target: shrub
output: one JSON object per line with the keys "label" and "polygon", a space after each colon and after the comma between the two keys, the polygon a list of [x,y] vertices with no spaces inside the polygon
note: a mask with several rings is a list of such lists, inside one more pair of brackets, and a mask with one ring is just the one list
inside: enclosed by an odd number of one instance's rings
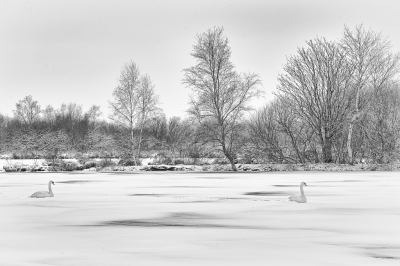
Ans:
{"label": "shrub", "polygon": [[87,161],[83,163],[83,168],[86,169],[92,168],[97,166],[97,165],[96,161]]}
{"label": "shrub", "polygon": [[220,165],[216,164],[211,166],[211,171],[230,171],[231,169],[231,167],[227,167],[226,165]]}
{"label": "shrub", "polygon": [[83,165],[81,164],[77,164],[76,169],[74,170],[79,170],[80,171],[85,169]]}
{"label": "shrub", "polygon": [[88,161],[88,158],[84,155],[78,158],[78,162],[83,165]]}
{"label": "shrub", "polygon": [[98,163],[97,161],[97,166],[98,166],[102,168],[116,166],[116,163],[113,161],[109,159],[104,159],[100,160]]}
{"label": "shrub", "polygon": [[21,172],[30,171],[33,169],[30,166],[19,163],[13,163],[15,164],[10,163],[7,165],[3,166],[3,169],[7,172]]}
{"label": "shrub", "polygon": [[164,158],[161,162],[161,164],[171,165],[172,163],[172,159],[169,157]]}
{"label": "shrub", "polygon": [[198,158],[202,157],[200,155],[200,151],[196,149],[191,149],[189,152],[189,157],[192,158]]}
{"label": "shrub", "polygon": [[369,164],[366,168],[367,170],[372,171],[377,171],[378,169],[378,165],[376,164]]}
{"label": "shrub", "polygon": [[282,170],[287,171],[295,171],[296,169],[295,165],[288,163],[290,164],[285,164],[283,168],[285,168]]}
{"label": "shrub", "polygon": [[57,159],[53,158],[54,159],[46,159],[45,161],[45,165],[49,166],[49,170],[52,171],[61,171],[60,167],[61,161]]}
{"label": "shrub", "polygon": [[152,163],[152,165],[159,165],[161,164],[172,165],[172,161],[173,162],[171,157],[166,156],[163,154],[160,153],[155,156],[154,157],[153,155],[154,159]]}
{"label": "shrub", "polygon": [[242,157],[237,158],[235,163],[246,164],[253,164],[255,160],[254,159],[253,157],[248,154],[246,154]]}
{"label": "shrub", "polygon": [[141,165],[141,164],[140,160],[137,165],[134,160],[130,159],[121,159],[118,163],[119,166],[132,166]]}
{"label": "shrub", "polygon": [[213,161],[213,165],[214,164],[224,165],[229,163],[227,159],[223,158],[217,158]]}
{"label": "shrub", "polygon": [[183,161],[185,160],[178,159],[177,158],[174,162],[175,165],[182,164],[186,163]]}
{"label": "shrub", "polygon": [[202,171],[209,171],[211,167],[208,165],[203,165],[202,167]]}
{"label": "shrub", "polygon": [[61,171],[74,171],[79,169],[77,168],[79,168],[77,163],[76,162],[68,161],[61,161],[60,166],[59,166]]}
{"label": "shrub", "polygon": [[[217,163],[215,162],[219,159],[207,158],[201,158],[197,159],[194,160],[196,160],[196,164],[199,165],[212,165]],[[225,164],[223,161],[222,164]]]}

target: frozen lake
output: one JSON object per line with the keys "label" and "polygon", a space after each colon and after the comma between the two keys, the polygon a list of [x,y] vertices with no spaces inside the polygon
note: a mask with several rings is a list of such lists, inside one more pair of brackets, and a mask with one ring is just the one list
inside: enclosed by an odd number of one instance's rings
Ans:
{"label": "frozen lake", "polygon": [[[7,173],[1,172],[0,180],[0,265],[182,265],[389,265],[400,265],[400,172],[365,172],[225,173],[77,173]],[[55,183],[53,190],[55,197],[42,199],[28,198],[33,192],[47,189],[47,183],[51,178]],[[305,191],[309,202],[305,204],[289,202],[288,197],[293,194],[299,194],[300,181],[308,182]]]}

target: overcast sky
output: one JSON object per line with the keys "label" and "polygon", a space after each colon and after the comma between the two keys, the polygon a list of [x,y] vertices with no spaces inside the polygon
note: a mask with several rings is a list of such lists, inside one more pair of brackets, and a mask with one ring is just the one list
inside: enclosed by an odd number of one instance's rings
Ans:
{"label": "overcast sky", "polygon": [[72,102],[83,105],[85,111],[92,105],[100,105],[103,113],[108,114],[108,100],[112,99],[112,91],[116,87],[119,74],[124,64],[132,60],[139,66],[141,73],[150,75],[162,102],[161,106],[168,116],[184,116],[187,106],[189,90],[182,83],[183,69],[192,66],[194,62],[190,55],[196,34],[216,26],[224,26],[232,51],[232,60],[238,71],[258,73],[268,98],[277,85],[277,75],[281,72],[287,56],[296,53],[297,47],[305,46],[305,42],[318,36],[333,40],[340,39],[345,24],[351,28],[359,24],[388,36],[395,52],[400,51],[400,3],[396,0],[363,1],[359,0],[337,0],[333,1],[313,0],[262,0],[224,1],[210,0],[192,1],[186,0],[102,1],[98,0],[38,1],[0,0],[0,113],[11,115],[16,103],[29,94],[44,108],[49,104],[58,109],[62,103]]}

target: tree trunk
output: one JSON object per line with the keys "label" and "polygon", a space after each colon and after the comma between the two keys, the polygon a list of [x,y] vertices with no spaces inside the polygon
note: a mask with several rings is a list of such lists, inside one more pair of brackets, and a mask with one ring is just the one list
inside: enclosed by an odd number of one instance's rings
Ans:
{"label": "tree trunk", "polygon": [[236,165],[235,165],[233,156],[232,155],[226,148],[225,142],[223,142],[222,145],[223,152],[226,157],[229,161],[231,165],[233,171],[237,171]]}
{"label": "tree trunk", "polygon": [[324,141],[322,149],[324,163],[331,163],[333,162],[332,155],[332,141],[329,139],[325,139],[325,143]]}
{"label": "tree trunk", "polygon": [[353,115],[349,124],[348,136],[347,141],[348,162],[348,163],[352,165],[354,164],[353,151],[351,145],[354,126],[357,121],[361,115],[361,114],[362,113],[357,110],[355,114]]}
{"label": "tree trunk", "polygon": [[[139,138],[137,150],[137,156],[136,156],[138,161],[140,160],[140,156],[141,146],[142,136],[144,125],[144,117],[141,123],[140,133],[139,134]],[[138,164],[137,161],[136,164]]]}
{"label": "tree trunk", "polygon": [[132,156],[132,158],[136,165],[137,165],[137,162],[135,154],[134,136],[134,131],[132,126],[131,124],[130,133],[130,141]]}
{"label": "tree trunk", "polygon": [[315,163],[320,163],[319,155],[315,147],[314,147],[312,151],[313,154],[315,159]]}
{"label": "tree trunk", "polygon": [[233,156],[232,155],[226,148],[224,132],[222,132],[222,141],[221,145],[222,147],[222,151],[226,157],[229,161],[230,165],[231,163],[232,170],[236,172],[237,170],[235,163],[233,160]]}
{"label": "tree trunk", "polygon": [[348,136],[347,141],[348,162],[351,165],[355,164],[354,163],[353,153],[351,145],[352,141],[352,137],[354,125],[357,119],[359,118],[360,114],[358,104],[359,106],[359,99],[360,89],[358,86],[357,89],[355,103],[355,112],[353,115],[349,124]]}
{"label": "tree trunk", "polygon": [[237,171],[237,168],[232,157],[228,157],[228,159],[231,165],[233,171]]}
{"label": "tree trunk", "polygon": [[[354,123],[352,120],[349,125],[348,133],[347,144],[348,159],[348,163],[351,165],[355,164],[354,163],[353,153],[351,145],[352,139],[352,135],[353,131]],[[353,121],[353,118],[352,119]]]}
{"label": "tree trunk", "polygon": [[300,150],[298,148],[297,141],[296,141],[294,136],[293,136],[292,132],[288,131],[288,133],[286,134],[288,134],[290,138],[294,149],[298,158],[300,163],[304,163],[304,158],[301,154]]}

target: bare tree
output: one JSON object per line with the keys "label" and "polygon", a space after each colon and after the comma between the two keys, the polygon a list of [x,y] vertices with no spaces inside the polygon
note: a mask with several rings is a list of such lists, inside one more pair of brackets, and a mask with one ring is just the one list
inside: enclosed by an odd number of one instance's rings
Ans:
{"label": "bare tree", "polygon": [[398,146],[400,139],[400,91],[398,85],[386,87],[379,91],[371,101],[371,107],[367,113],[364,121],[366,124],[362,129],[366,137],[369,153],[369,157],[374,161],[380,163],[387,163],[395,161],[399,159],[399,146]]}
{"label": "bare tree", "polygon": [[71,147],[75,147],[79,146],[80,142],[80,139],[81,135],[79,131],[81,130],[80,126],[80,122],[83,118],[83,113],[82,106],[72,102],[67,105],[66,106],[65,111],[66,109],[64,124],[65,122],[65,128],[69,136],[71,143]]}
{"label": "bare tree", "polygon": [[87,145],[87,150],[91,152],[99,152],[108,159],[109,155],[115,152],[115,141],[113,137],[105,132],[101,130],[90,130],[88,133],[86,145]]}
{"label": "bare tree", "polygon": [[138,100],[137,93],[140,83],[140,72],[138,66],[133,62],[125,64],[125,65],[121,72],[119,79],[119,85],[114,89],[113,94],[114,101],[109,101],[109,104],[111,111],[110,119],[129,130],[129,144],[133,158],[135,159],[135,138],[134,134],[135,126],[138,116]]}
{"label": "bare tree", "polygon": [[294,104],[294,109],[301,118],[305,119],[310,126],[315,132],[319,138],[322,149],[323,158],[324,162],[332,162],[332,144],[337,135],[342,129],[351,106],[351,99],[352,89],[351,85],[353,70],[353,66],[348,62],[346,54],[342,51],[336,43],[317,38],[307,42],[308,48],[298,48],[298,54],[289,57],[284,68],[285,73],[279,75],[278,96],[287,99]]}
{"label": "bare tree", "polygon": [[298,162],[303,163],[307,161],[318,161],[318,155],[314,149],[314,132],[307,124],[294,110],[291,103],[280,98],[277,98],[267,104],[250,117],[248,124],[248,143],[251,144],[251,149],[247,154],[251,154],[253,158],[259,161],[283,163],[285,162],[294,163]]}
{"label": "bare tree", "polygon": [[177,151],[181,158],[183,152],[190,144],[191,137],[193,136],[193,129],[188,121],[181,121],[181,117],[174,117],[170,118],[167,124],[166,144],[174,160],[176,156]]}
{"label": "bare tree", "polygon": [[[129,141],[130,151],[135,161],[138,162],[137,160],[140,155],[140,149],[142,140],[143,128],[151,113],[157,110],[156,104],[158,103],[158,98],[155,93],[154,87],[148,75],[142,76],[141,77],[139,69],[134,62],[126,64],[121,72],[119,80],[119,85],[114,89],[113,94],[114,100],[109,102],[111,113],[110,118],[118,124],[129,130]],[[139,138],[137,145],[135,143],[136,138],[135,133],[137,125],[139,125]]]}
{"label": "bare tree", "polygon": [[160,115],[153,117],[149,122],[149,126],[147,127],[148,133],[152,138],[151,143],[152,146],[159,146],[166,140],[167,136],[167,130],[168,132],[167,125],[167,119],[165,115],[164,114],[160,114]]}
{"label": "bare tree", "polygon": [[8,117],[0,113],[0,153],[4,151],[2,150],[5,150],[6,138],[7,134],[6,133],[7,123],[9,119]]}
{"label": "bare tree", "polygon": [[139,138],[137,148],[137,158],[140,158],[140,154],[142,141],[143,137],[143,131],[145,124],[151,116],[155,114],[159,109],[157,105],[159,102],[159,97],[156,95],[155,88],[149,76],[147,75],[142,76],[140,80],[140,84],[137,92],[139,101],[138,102],[138,111],[139,115],[138,120],[140,130],[139,131]]}
{"label": "bare tree", "polygon": [[50,131],[49,130],[45,132],[42,132],[40,139],[38,140],[40,143],[40,150],[46,153],[51,155],[53,160],[53,165],[59,154],[68,150],[69,139],[68,135],[64,130]]}
{"label": "bare tree", "polygon": [[24,99],[19,101],[16,105],[16,109],[13,111],[15,116],[19,119],[25,124],[29,126],[31,125],[34,120],[38,117],[41,112],[41,108],[37,101],[33,100],[31,95],[29,95],[24,98]]}
{"label": "bare tree", "polygon": [[292,107],[292,103],[288,101],[281,98],[276,100],[272,106],[275,110],[275,119],[278,126],[278,130],[289,138],[290,142],[290,150],[293,150],[295,155],[297,156],[298,162],[303,163],[307,161],[311,161],[318,162],[318,154],[316,150],[314,145],[313,138],[315,134],[313,129],[312,129],[307,125],[306,121],[299,116]]}
{"label": "bare tree", "polygon": [[277,109],[274,107],[274,103],[270,104],[267,104],[253,115],[251,117],[248,123],[249,138],[249,142],[251,142],[254,147],[250,153],[258,159],[266,163],[270,162],[274,162],[281,163],[285,161],[294,162],[292,158],[285,156],[284,151],[284,146],[282,138],[278,128],[278,124],[276,120],[276,113]]}
{"label": "bare tree", "polygon": [[260,94],[257,85],[261,82],[256,74],[240,74],[236,72],[233,64],[230,60],[231,54],[231,50],[228,43],[228,39],[223,34],[223,27],[210,29],[203,33],[197,35],[195,44],[191,54],[196,61],[196,65],[184,70],[185,75],[183,81],[186,86],[192,90],[189,113],[194,117],[201,128],[203,134],[208,140],[219,144],[224,154],[231,164],[233,171],[237,170],[234,162],[240,128],[239,123],[246,111],[250,110],[249,105],[250,100]]}
{"label": "bare tree", "polygon": [[350,61],[354,66],[353,80],[353,84],[355,91],[355,100],[353,105],[348,128],[347,144],[348,158],[348,163],[353,164],[352,138],[354,125],[358,121],[360,117],[367,109],[372,98],[383,88],[393,81],[394,76],[399,72],[397,67],[399,59],[399,55],[391,53],[391,43],[379,33],[375,33],[370,30],[365,30],[362,25],[358,25],[354,31],[345,26],[343,37],[341,41],[341,46],[346,52]]}
{"label": "bare tree", "polygon": [[89,118],[88,119],[90,123],[91,128],[95,128],[98,120],[102,113],[100,110],[100,106],[94,105],[92,105],[89,110],[85,113],[85,116]]}
{"label": "bare tree", "polygon": [[42,113],[43,113],[43,117],[44,119],[48,124],[51,128],[55,122],[56,117],[56,113],[54,109],[51,105],[48,105]]}

